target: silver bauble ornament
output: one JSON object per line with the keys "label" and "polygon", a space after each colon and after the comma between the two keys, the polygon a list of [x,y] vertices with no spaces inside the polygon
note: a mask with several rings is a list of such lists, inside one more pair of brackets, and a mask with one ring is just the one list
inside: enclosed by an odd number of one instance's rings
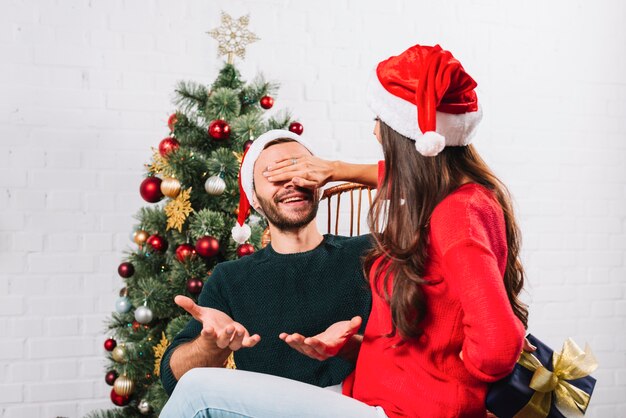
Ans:
{"label": "silver bauble ornament", "polygon": [[132,305],[128,297],[124,296],[121,296],[116,300],[115,305],[116,312],[121,313],[126,313],[130,311],[132,307]]}
{"label": "silver bauble ornament", "polygon": [[152,320],[153,318],[153,314],[151,310],[146,306],[139,306],[135,311],[135,320],[141,324],[149,324]]}
{"label": "silver bauble ornament", "polygon": [[128,396],[132,394],[134,390],[135,386],[134,381],[125,375],[122,375],[117,378],[114,383],[114,390],[118,395],[123,396]]}
{"label": "silver bauble ornament", "polygon": [[138,409],[142,415],[148,415],[151,411],[151,407],[147,400],[143,399],[139,402],[138,407]]}
{"label": "silver bauble ornament", "polygon": [[206,192],[210,195],[215,195],[213,196],[221,195],[225,191],[226,185],[225,181],[221,177],[220,175],[215,175],[208,178],[205,183],[205,188]]}
{"label": "silver bauble ornament", "polygon": [[124,346],[118,345],[112,350],[111,355],[114,361],[118,362],[119,363],[124,363],[127,361],[126,356],[127,352]]}

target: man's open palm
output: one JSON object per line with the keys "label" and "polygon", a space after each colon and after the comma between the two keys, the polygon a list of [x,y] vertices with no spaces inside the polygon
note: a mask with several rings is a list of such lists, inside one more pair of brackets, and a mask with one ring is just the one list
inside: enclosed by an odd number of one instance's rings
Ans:
{"label": "man's open palm", "polygon": [[336,356],[353,335],[357,333],[361,325],[362,319],[358,315],[350,320],[336,322],[330,326],[323,332],[312,337],[305,337],[297,333],[289,334],[285,333],[281,333],[279,338],[284,341],[295,350],[312,358],[322,361],[334,356]]}
{"label": "man's open palm", "polygon": [[175,303],[185,310],[195,319],[202,324],[203,328],[199,338],[203,340],[203,343],[216,345],[222,349],[229,349],[233,351],[238,351],[241,347],[250,348],[257,344],[260,340],[260,336],[256,334],[251,336],[245,327],[231,318],[226,314],[219,310],[198,306],[192,299],[179,295],[174,298]]}

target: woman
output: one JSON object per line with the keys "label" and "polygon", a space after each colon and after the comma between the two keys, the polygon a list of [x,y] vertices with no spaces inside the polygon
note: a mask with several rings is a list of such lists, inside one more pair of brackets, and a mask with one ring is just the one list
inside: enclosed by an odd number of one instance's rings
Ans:
{"label": "woman", "polygon": [[[373,295],[373,306],[359,353],[353,380],[344,382],[344,393],[369,405],[382,407],[388,417],[484,417],[486,412],[484,404],[488,383],[501,379],[511,372],[524,344],[527,310],[517,297],[523,286],[524,273],[519,258],[520,237],[507,190],[484,162],[470,143],[482,115],[475,91],[476,84],[450,52],[434,47],[417,45],[380,63],[370,84],[368,94],[370,105],[378,116],[374,133],[382,145],[385,161],[379,165],[379,190],[369,214],[369,225],[376,243],[364,262]],[[374,166],[329,162],[306,156],[293,156],[268,167],[266,175],[270,181],[283,181],[289,177],[300,187],[317,187],[327,181],[346,180],[372,184],[377,176]],[[295,334],[280,337],[293,347],[314,358],[323,359],[338,350],[351,334],[347,332],[335,340],[327,335],[308,338]]]}

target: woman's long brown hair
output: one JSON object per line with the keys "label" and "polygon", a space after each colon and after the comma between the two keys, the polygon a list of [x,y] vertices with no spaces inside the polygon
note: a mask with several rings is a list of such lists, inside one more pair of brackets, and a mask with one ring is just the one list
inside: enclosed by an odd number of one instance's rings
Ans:
{"label": "woman's long brown hair", "polygon": [[[367,277],[375,277],[374,289],[381,289],[379,280],[383,280],[384,297],[390,303],[393,323],[393,334],[398,330],[403,338],[419,337],[423,331],[420,324],[428,314],[422,287],[433,284],[424,278],[428,256],[428,226],[433,210],[445,197],[459,187],[468,179],[485,187],[493,192],[504,213],[508,251],[506,266],[503,281],[513,312],[527,328],[528,310],[518,298],[524,284],[524,271],[519,258],[521,242],[520,232],[515,219],[510,195],[506,187],[494,174],[472,146],[447,147],[436,157],[424,157],[416,151],[414,142],[398,133],[380,120],[380,131],[385,161],[385,175],[368,215],[368,222],[375,241],[374,247],[366,256],[364,266]],[[389,262],[386,274],[381,274],[387,263],[378,263],[376,271],[371,272],[374,263],[382,254]],[[393,277],[393,288],[391,296],[387,290],[391,274]]]}

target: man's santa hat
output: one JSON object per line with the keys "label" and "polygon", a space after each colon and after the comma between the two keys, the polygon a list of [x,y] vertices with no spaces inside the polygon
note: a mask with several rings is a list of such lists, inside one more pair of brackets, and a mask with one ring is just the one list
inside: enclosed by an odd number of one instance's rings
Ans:
{"label": "man's santa hat", "polygon": [[[232,229],[232,237],[237,243],[242,244],[248,240],[251,234],[251,228],[245,223],[251,207],[250,203],[254,194],[254,169],[256,161],[269,142],[281,139],[288,139],[299,143],[304,146],[313,155],[312,147],[298,135],[287,130],[274,129],[267,132],[258,137],[250,146],[244,154],[240,170],[239,177],[240,198],[238,216],[236,225]],[[262,215],[265,215],[260,207],[255,209]]]}
{"label": "man's santa hat", "polygon": [[477,100],[475,89],[477,84],[466,72],[458,60],[454,58],[450,52],[442,49],[439,45],[433,46],[414,45],[398,56],[393,56],[379,63],[368,84],[367,99],[369,105],[379,118],[398,133],[416,141],[415,145],[418,152],[425,156],[435,156],[446,146],[463,146],[469,144],[482,117],[482,112]]}

